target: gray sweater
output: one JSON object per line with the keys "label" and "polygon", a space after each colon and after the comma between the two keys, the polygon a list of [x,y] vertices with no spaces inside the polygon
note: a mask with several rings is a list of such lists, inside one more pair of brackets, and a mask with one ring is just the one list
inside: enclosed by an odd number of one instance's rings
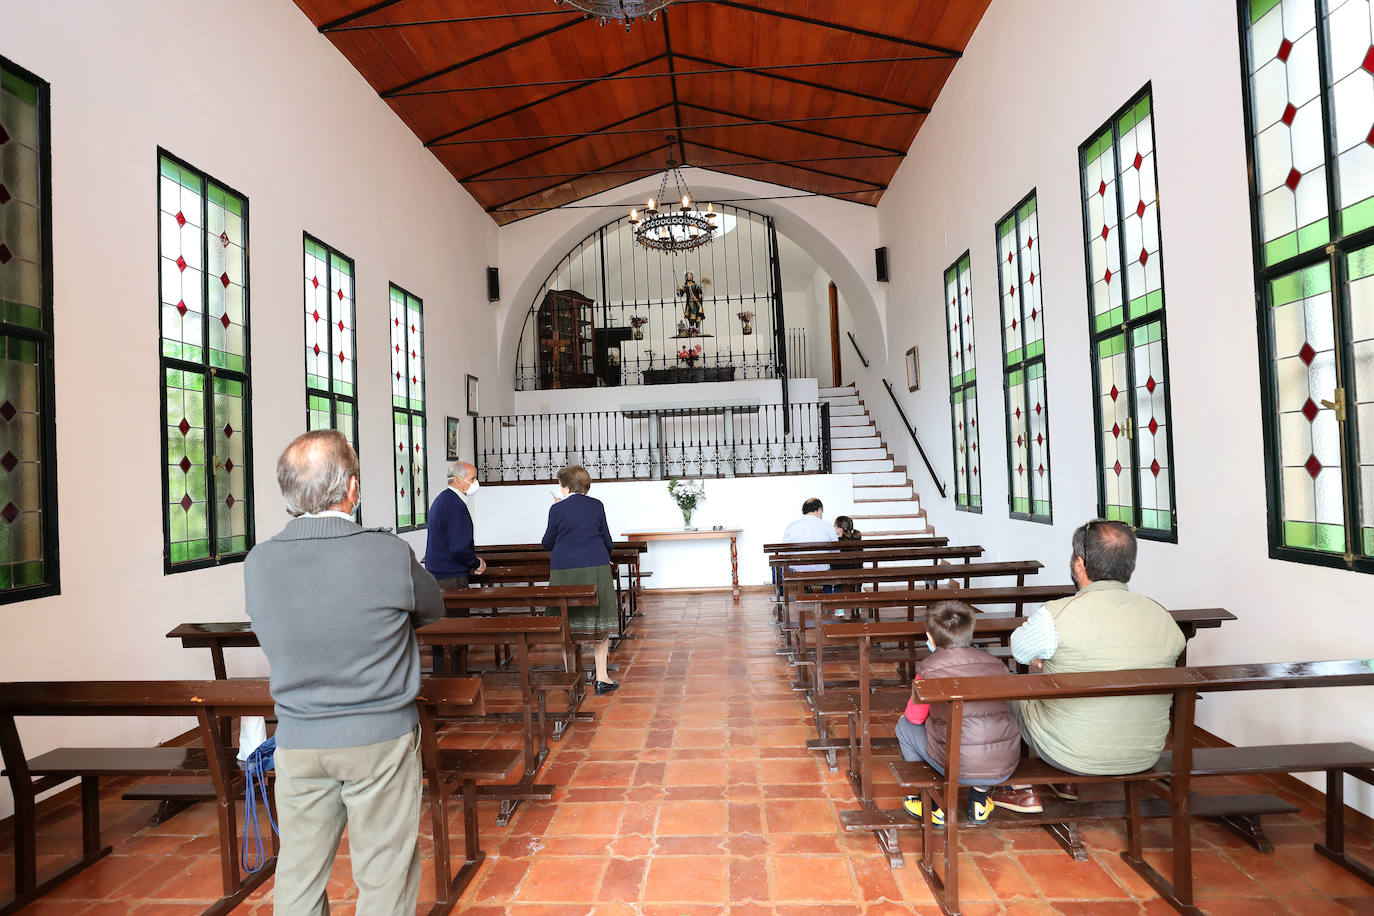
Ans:
{"label": "gray sweater", "polygon": [[253,548],[244,565],[246,610],[270,664],[272,692],[278,720],[276,740],[282,748],[306,749],[362,746],[398,738],[418,723],[414,702],[420,686],[419,652],[413,629],[445,615],[441,592],[434,578],[420,566],[407,543],[386,529],[367,529],[340,517],[292,519],[276,537]]}

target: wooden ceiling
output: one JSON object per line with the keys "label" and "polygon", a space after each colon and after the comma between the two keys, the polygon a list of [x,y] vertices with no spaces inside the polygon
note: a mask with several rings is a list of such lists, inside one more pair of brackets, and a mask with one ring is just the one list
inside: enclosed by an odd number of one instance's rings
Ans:
{"label": "wooden ceiling", "polygon": [[678,0],[652,21],[605,25],[548,0],[294,0],[498,224],[505,224],[662,171],[668,160],[876,206],[989,3],[984,0]]}

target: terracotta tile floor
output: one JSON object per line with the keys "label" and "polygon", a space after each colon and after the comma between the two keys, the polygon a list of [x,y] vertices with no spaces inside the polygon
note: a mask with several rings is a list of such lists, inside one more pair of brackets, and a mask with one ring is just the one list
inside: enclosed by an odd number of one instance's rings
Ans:
{"label": "terracotta tile floor", "polygon": [[[575,727],[554,749],[540,779],[560,786],[555,803],[525,804],[506,827],[496,827],[492,805],[482,811],[483,844],[488,857],[457,910],[470,916],[557,914],[728,914],[739,915],[938,913],[910,854],[907,868],[890,870],[870,836],[841,834],[837,812],[855,805],[848,783],[803,746],[811,730],[801,702],[789,689],[765,595],[747,594],[738,607],[718,595],[649,598],[636,632],[615,654],[623,687],[614,696],[588,699],[599,721]],[[964,913],[1081,914],[1085,916],[1172,913],[1121,860],[1121,825],[1102,821],[1083,830],[1091,858],[1073,863],[1040,829],[964,831]],[[198,805],[156,828],[145,827],[152,804],[122,802],[113,788],[101,811],[115,853],[23,911],[27,914],[195,914],[219,894],[214,822],[209,805]],[[1199,823],[1195,832],[1199,902],[1208,914],[1374,914],[1374,889],[1314,854],[1320,813],[1304,803],[1300,814],[1265,819],[1277,851],[1263,856],[1211,823]],[[41,851],[51,863],[79,846],[79,816],[71,806],[44,819]],[[335,914],[353,913],[346,837],[330,884]],[[513,742],[508,729],[466,729],[448,742],[494,746]],[[421,912],[433,898],[428,814],[420,827],[426,859]],[[270,913],[270,882],[237,912]],[[8,897],[13,858],[0,853],[0,889]],[[1163,858],[1164,831],[1150,825],[1151,859]],[[1374,861],[1374,842],[1357,834],[1350,845],[1367,860]],[[1275,789],[1261,780],[1250,780],[1250,791]]]}

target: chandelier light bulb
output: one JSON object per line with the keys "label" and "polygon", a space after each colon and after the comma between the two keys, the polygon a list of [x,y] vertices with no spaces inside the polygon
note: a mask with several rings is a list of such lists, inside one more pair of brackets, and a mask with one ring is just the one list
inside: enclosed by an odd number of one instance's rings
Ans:
{"label": "chandelier light bulb", "polygon": [[682,196],[682,209],[691,209],[691,198],[687,195]]}
{"label": "chandelier light bulb", "polygon": [[646,210],[652,213],[655,209],[655,202],[654,198],[650,197],[647,204]]}

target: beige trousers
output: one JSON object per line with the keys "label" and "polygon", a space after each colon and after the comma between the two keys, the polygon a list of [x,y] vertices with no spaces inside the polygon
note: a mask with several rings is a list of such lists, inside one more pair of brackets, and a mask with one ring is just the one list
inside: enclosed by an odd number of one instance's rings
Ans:
{"label": "beige trousers", "polygon": [[349,827],[352,874],[358,889],[356,916],[414,916],[421,874],[418,839],[422,787],[418,728],[399,738],[366,746],[311,750],[277,748],[275,755],[275,789],[281,844],[275,875],[274,916],[325,916],[330,912],[326,887],[345,824]]}

